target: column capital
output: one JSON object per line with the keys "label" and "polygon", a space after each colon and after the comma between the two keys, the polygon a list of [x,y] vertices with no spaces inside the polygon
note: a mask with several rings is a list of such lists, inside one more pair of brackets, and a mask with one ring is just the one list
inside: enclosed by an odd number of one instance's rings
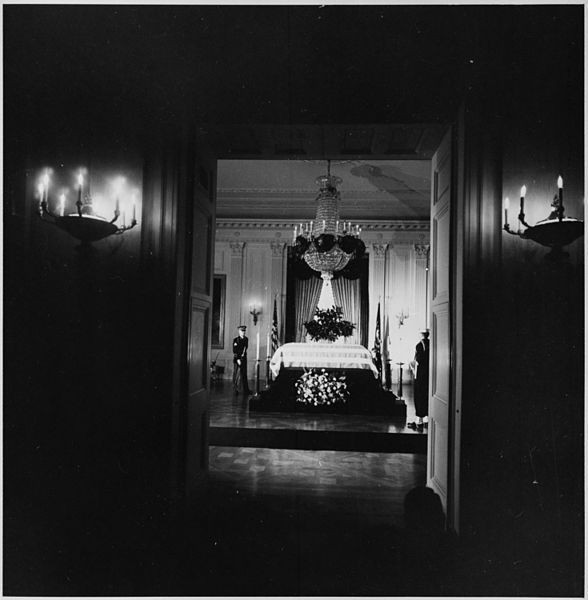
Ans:
{"label": "column capital", "polygon": [[380,258],[384,258],[385,256],[388,245],[387,243],[375,243],[371,245],[372,249],[375,257]]}
{"label": "column capital", "polygon": [[231,256],[234,257],[242,257],[243,251],[245,244],[244,242],[230,242],[229,244],[231,252]]}
{"label": "column capital", "polygon": [[272,254],[272,258],[282,258],[283,256],[283,252],[285,244],[284,242],[271,241],[270,246]]}
{"label": "column capital", "polygon": [[415,252],[417,257],[421,258],[425,258],[428,256],[430,247],[428,244],[415,244],[414,246]]}

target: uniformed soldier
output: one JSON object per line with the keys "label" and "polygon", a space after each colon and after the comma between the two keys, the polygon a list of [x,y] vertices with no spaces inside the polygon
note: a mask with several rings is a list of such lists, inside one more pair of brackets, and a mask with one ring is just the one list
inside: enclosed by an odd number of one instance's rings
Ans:
{"label": "uniformed soldier", "polygon": [[429,389],[429,331],[425,330],[421,332],[422,340],[416,345],[414,361],[414,395],[415,413],[417,418],[417,422],[409,423],[408,427],[422,431],[427,424],[424,420],[428,415]]}
{"label": "uniformed soldier", "polygon": [[247,326],[241,325],[238,328],[238,337],[234,338],[233,343],[233,362],[234,366],[233,373],[233,384],[235,393],[241,392],[246,395],[251,394],[248,384],[247,373],[247,359],[248,339],[245,334]]}

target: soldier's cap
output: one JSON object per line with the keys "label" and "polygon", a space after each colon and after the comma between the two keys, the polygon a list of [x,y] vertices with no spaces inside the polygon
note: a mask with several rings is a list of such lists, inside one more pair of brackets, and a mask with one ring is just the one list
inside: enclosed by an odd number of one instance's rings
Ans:
{"label": "soldier's cap", "polygon": [[424,334],[429,335],[430,333],[429,329],[424,329],[419,332],[422,334]]}
{"label": "soldier's cap", "polygon": [[242,330],[244,331],[248,328],[244,325],[240,325],[238,328],[238,330]]}

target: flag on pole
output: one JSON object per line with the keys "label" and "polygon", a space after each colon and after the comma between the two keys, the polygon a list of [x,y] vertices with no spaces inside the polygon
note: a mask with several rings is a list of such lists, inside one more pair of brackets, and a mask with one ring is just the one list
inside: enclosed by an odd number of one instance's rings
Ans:
{"label": "flag on pole", "polygon": [[382,372],[382,367],[381,344],[381,334],[380,311],[380,303],[378,303],[378,307],[377,311],[376,322],[374,345],[372,352],[375,365],[378,371],[381,380]]}
{"label": "flag on pole", "polygon": [[272,357],[279,346],[278,329],[277,302],[275,297],[274,302],[273,317],[272,321],[271,338],[271,347],[272,351],[271,353]]}

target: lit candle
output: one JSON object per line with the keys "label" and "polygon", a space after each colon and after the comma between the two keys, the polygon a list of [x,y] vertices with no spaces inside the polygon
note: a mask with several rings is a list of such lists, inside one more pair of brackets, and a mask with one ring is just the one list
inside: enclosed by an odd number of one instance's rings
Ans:
{"label": "lit candle", "polygon": [[524,202],[527,189],[525,185],[524,184],[521,188],[520,195],[521,193],[520,200],[520,213],[523,214],[524,212]]}
{"label": "lit candle", "polygon": [[42,183],[39,183],[37,189],[39,197],[40,205],[41,205],[44,199],[44,187]]}
{"label": "lit candle", "polygon": [[257,344],[256,355],[256,359],[259,360],[260,356],[260,334],[258,330],[257,335]]}
{"label": "lit candle", "polygon": [[322,225],[323,229],[323,233],[325,232],[326,226],[325,220],[323,220]]}
{"label": "lit candle", "polygon": [[267,346],[266,344],[267,352],[267,356],[270,357],[270,334],[268,331],[267,338]]}
{"label": "lit candle", "polygon": [[79,188],[78,189],[78,202],[81,207],[82,199],[83,177],[83,174],[80,172],[77,179]]}
{"label": "lit candle", "polygon": [[115,213],[120,213],[120,202],[118,196],[116,197],[115,206]]}
{"label": "lit candle", "polygon": [[337,219],[336,224],[336,232],[338,235],[339,231],[339,222]]}
{"label": "lit candle", "polygon": [[43,178],[44,194],[44,198],[45,202],[48,202],[48,195],[49,179],[49,175],[47,171],[44,172]]}
{"label": "lit candle", "polygon": [[136,200],[137,199],[133,198],[133,207],[132,218],[133,222],[136,222]]}
{"label": "lit candle", "polygon": [[508,214],[509,206],[510,202],[508,197],[506,197],[504,201],[504,224],[507,228],[509,225],[508,218]]}
{"label": "lit candle", "polygon": [[64,216],[65,206],[65,195],[63,192],[60,197],[60,214],[62,218]]}
{"label": "lit candle", "polygon": [[557,182],[559,198],[559,211],[560,219],[563,215],[563,178],[559,175]]}
{"label": "lit candle", "polygon": [[294,227],[293,239],[293,243],[297,242],[296,241],[297,233],[297,226]]}
{"label": "lit candle", "polygon": [[123,229],[126,225],[126,218],[125,211],[123,211],[122,214],[122,223]]}

